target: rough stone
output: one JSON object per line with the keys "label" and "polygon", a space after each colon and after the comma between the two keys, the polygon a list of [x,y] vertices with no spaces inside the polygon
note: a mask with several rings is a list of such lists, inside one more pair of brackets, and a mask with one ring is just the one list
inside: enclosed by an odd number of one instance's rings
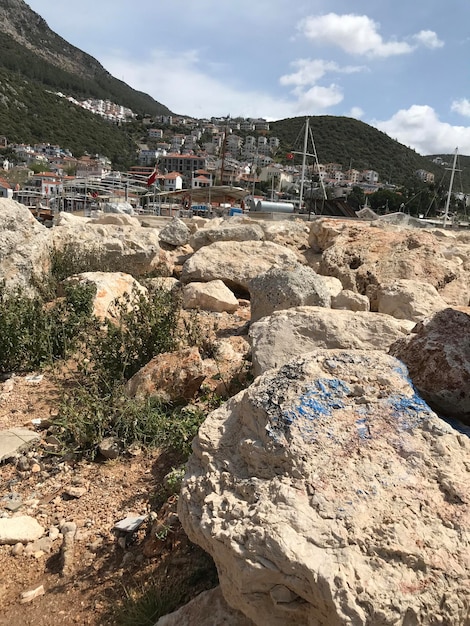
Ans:
{"label": "rough stone", "polygon": [[98,448],[100,453],[105,459],[110,460],[118,458],[121,451],[121,447],[119,441],[114,437],[105,437],[99,444]]}
{"label": "rough stone", "polygon": [[18,427],[0,431],[0,462],[14,457],[17,453],[26,449],[31,446],[34,442],[39,440],[39,435],[35,432],[25,428]]}
{"label": "rough stone", "polygon": [[448,308],[438,312],[417,324],[409,336],[399,340],[390,347],[390,353],[404,362],[408,367],[411,379],[423,398],[440,414],[456,418],[470,425],[470,307],[457,309]]}
{"label": "rough stone", "polygon": [[368,297],[349,290],[342,290],[339,294],[332,298],[331,303],[331,307],[334,309],[344,309],[354,311],[370,311],[370,303]]}
{"label": "rough stone", "polygon": [[470,440],[439,419],[415,392],[408,380],[406,369],[399,361],[379,352],[317,350],[267,373],[207,417],[195,439],[178,505],[178,514],[189,537],[212,555],[218,569],[221,588],[228,603],[248,616],[257,626],[342,626],[350,623],[358,626],[435,625],[461,626],[467,623],[470,609],[469,556],[470,492],[468,488],[468,460]]}
{"label": "rough stone", "polygon": [[7,291],[23,290],[27,293],[33,293],[32,280],[35,278],[40,280],[50,267],[50,255],[49,230],[38,222],[25,206],[10,199],[0,198],[0,285],[4,280]]}
{"label": "rough stone", "polygon": [[390,315],[399,319],[407,319],[416,322],[420,321],[437,311],[447,308],[447,304],[433,285],[412,280],[408,280],[402,279],[379,287],[377,294],[378,308],[379,312]]}
{"label": "rough stone", "polygon": [[221,280],[229,286],[248,291],[250,281],[258,275],[267,271],[273,266],[286,267],[297,262],[296,254],[290,250],[271,242],[259,241],[243,241],[239,242],[221,241],[205,246],[196,252],[185,262],[182,270],[181,281],[185,283],[201,281],[206,282],[214,280]]}
{"label": "rough stone", "polygon": [[26,543],[34,541],[40,538],[44,533],[44,528],[33,518],[29,516],[18,516],[10,518],[0,518],[0,545],[14,545],[18,543]]}
{"label": "rough stone", "polygon": [[190,231],[188,227],[181,219],[174,217],[160,232],[160,241],[173,246],[183,246],[189,242],[190,235]]}
{"label": "rough stone", "polygon": [[159,239],[159,230],[154,228],[144,228],[140,226],[108,224],[101,224],[82,218],[78,218],[71,223],[60,223],[52,229],[50,236],[55,249],[60,250],[77,248],[83,256],[98,256],[102,262],[116,270],[138,276],[147,274],[157,270],[164,275],[171,275],[173,269],[170,264],[168,255],[161,249]]}
{"label": "rough stone", "polygon": [[[334,276],[340,279],[345,288],[369,297],[372,311],[378,311],[377,292],[379,287],[397,280],[405,279],[428,283],[434,286],[440,293],[445,291],[448,304],[468,304],[469,273],[464,270],[461,259],[447,258],[442,251],[443,244],[430,231],[400,227],[374,228],[360,222],[340,223],[336,220],[319,220],[312,224],[311,237],[312,244],[323,250],[319,273]],[[449,302],[450,298],[457,298],[457,302]]]}
{"label": "rough stone", "polygon": [[193,600],[176,611],[160,618],[154,626],[253,626],[253,622],[239,611],[230,607],[226,602],[222,594],[220,587],[203,592],[197,596]]}
{"label": "rough stone", "polygon": [[218,225],[214,225],[210,222],[206,227],[199,229],[190,237],[189,242],[192,248],[196,251],[203,247],[215,242],[224,241],[260,241],[264,239],[264,233],[262,227],[255,223],[240,222],[236,220],[229,220]]}
{"label": "rough stone", "polygon": [[257,376],[269,369],[280,366],[292,359],[316,348],[337,349],[380,350],[387,352],[391,344],[406,334],[414,325],[379,313],[357,312],[346,310],[334,310],[316,307],[299,307],[283,311],[279,311],[251,325],[249,335],[252,346],[253,374]]}
{"label": "rough stone", "polygon": [[277,311],[303,305],[310,306],[330,307],[331,299],[329,292],[323,281],[323,277],[319,275],[310,268],[299,264],[288,267],[274,267],[253,279],[250,283],[249,287],[251,299],[251,321],[254,322]]}
{"label": "rough stone", "polygon": [[150,396],[156,396],[169,401],[187,400],[192,399],[200,387],[205,377],[202,359],[197,348],[193,347],[159,355],[155,357],[129,380],[126,387],[127,394],[132,397],[137,396],[143,397]]}
{"label": "rough stone", "polygon": [[122,305],[126,306],[126,309],[130,310],[132,306],[132,300],[140,295],[147,296],[147,289],[145,288],[129,274],[118,272],[87,272],[75,275],[66,280],[71,283],[88,284],[96,286],[96,293],[93,303],[93,314],[100,319],[114,319],[119,316],[119,310]]}
{"label": "rough stone", "polygon": [[231,290],[220,280],[216,280],[205,283],[194,282],[184,286],[182,293],[183,301],[183,307],[186,309],[199,309],[207,311],[220,312],[224,311],[233,312],[237,310],[239,305],[237,299]]}

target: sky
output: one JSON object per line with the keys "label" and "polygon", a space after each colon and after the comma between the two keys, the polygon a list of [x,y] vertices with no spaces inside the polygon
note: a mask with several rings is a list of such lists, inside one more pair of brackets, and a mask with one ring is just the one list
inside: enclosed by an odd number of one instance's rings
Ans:
{"label": "sky", "polygon": [[354,0],[142,0],[133,3],[128,0],[85,0],[72,4],[63,0],[27,0],[27,4],[46,20],[50,28],[70,43],[97,59],[113,76],[150,95],[175,113],[200,118],[223,116],[261,117],[272,120],[301,116],[328,115],[353,117],[373,126],[421,154],[453,153],[457,147],[460,154],[470,155],[470,4],[465,0]]}

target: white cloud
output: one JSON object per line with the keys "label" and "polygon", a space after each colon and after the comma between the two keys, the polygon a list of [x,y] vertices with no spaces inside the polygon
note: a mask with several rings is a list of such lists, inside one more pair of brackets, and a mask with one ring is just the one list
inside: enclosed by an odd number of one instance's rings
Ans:
{"label": "white cloud", "polygon": [[297,114],[304,112],[319,114],[323,113],[330,108],[340,103],[343,99],[342,91],[335,85],[333,84],[327,87],[316,85],[305,91],[298,93]]}
{"label": "white cloud", "polygon": [[327,72],[344,73],[348,74],[362,71],[365,68],[357,66],[350,66],[340,67],[336,62],[317,59],[299,59],[292,62],[291,64],[297,71],[291,74],[281,76],[280,81],[281,85],[289,85],[302,86],[315,85]]}
{"label": "white cloud", "polygon": [[453,126],[448,123],[441,121],[433,108],[426,105],[413,105],[408,109],[399,111],[386,121],[374,121],[370,123],[401,143],[411,147],[422,154],[452,153],[458,145],[460,153],[470,154],[470,127],[458,126]]}
{"label": "white cloud", "polygon": [[415,40],[420,44],[428,48],[433,49],[440,48],[444,46],[444,42],[438,38],[437,34],[433,31],[429,30],[422,30],[413,36],[414,41]]}
{"label": "white cloud", "polygon": [[463,98],[464,99],[457,100],[453,102],[451,106],[451,110],[460,114],[463,116],[470,117],[470,100]]}
{"label": "white cloud", "polygon": [[328,13],[324,15],[307,17],[299,23],[298,28],[306,37],[316,43],[322,43],[337,46],[347,53],[355,55],[364,55],[372,57],[385,57],[408,54],[414,51],[419,44],[429,48],[438,48],[444,45],[434,31],[423,30],[412,36],[414,46],[405,41],[400,41],[393,39],[385,42],[379,31],[380,25],[366,15]]}
{"label": "white cloud", "polygon": [[277,119],[293,115],[298,105],[295,101],[273,96],[253,89],[245,89],[237,85],[230,85],[228,80],[221,81],[208,75],[200,64],[197,51],[193,50],[180,54],[159,50],[154,50],[148,54],[148,61],[136,63],[119,52],[108,58],[100,59],[107,70],[134,88],[147,93],[176,113],[191,115],[195,117],[209,117],[213,115],[239,115]]}
{"label": "white cloud", "polygon": [[352,107],[348,115],[348,116],[356,119],[360,119],[364,116],[364,112],[363,109],[357,106],[353,106],[355,107]]}

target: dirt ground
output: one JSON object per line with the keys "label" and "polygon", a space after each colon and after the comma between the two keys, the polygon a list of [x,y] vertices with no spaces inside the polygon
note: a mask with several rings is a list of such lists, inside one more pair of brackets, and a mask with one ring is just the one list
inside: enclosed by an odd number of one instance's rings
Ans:
{"label": "dirt ground", "polygon": [[[113,530],[115,523],[130,515],[163,514],[155,508],[161,503],[160,488],[163,478],[180,461],[153,451],[145,451],[116,460],[91,462],[46,454],[43,439],[20,458],[0,465],[0,515],[8,514],[5,508],[9,495],[21,499],[22,505],[15,514],[33,516],[43,527],[48,541],[27,545],[22,554],[14,555],[12,546],[0,546],[0,624],[15,626],[59,626],[73,624],[87,625],[132,623],[132,601],[144,597],[149,589],[154,588],[168,594],[169,584],[179,586],[181,592],[176,604],[184,603],[186,596],[216,585],[216,573],[210,558],[189,542],[178,523],[174,524],[166,537],[159,539],[151,536],[151,522],[146,523],[133,535],[121,535]],[[34,427],[30,420],[42,419],[46,424],[57,400],[57,388],[52,376],[47,373],[37,379],[26,376],[16,376],[0,384],[0,429],[16,426]],[[60,556],[62,537],[58,532],[64,522],[75,522],[77,529],[71,576],[61,576]],[[21,593],[44,586],[44,594],[27,603],[21,604]],[[66,492],[71,487],[79,487],[80,497],[73,497]],[[130,621],[126,622],[122,606],[131,612]]]}

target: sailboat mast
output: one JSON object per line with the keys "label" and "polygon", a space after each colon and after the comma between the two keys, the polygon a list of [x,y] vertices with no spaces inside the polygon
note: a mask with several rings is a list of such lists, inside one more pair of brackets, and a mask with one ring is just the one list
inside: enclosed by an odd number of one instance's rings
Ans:
{"label": "sailboat mast", "polygon": [[443,228],[445,228],[447,223],[450,203],[452,190],[453,186],[454,177],[456,169],[456,164],[458,151],[458,147],[455,150],[450,182],[446,203],[444,216],[443,223]]}
{"label": "sailboat mast", "polygon": [[301,176],[300,190],[299,197],[299,211],[303,210],[302,209],[303,193],[304,188],[305,172],[306,163],[307,149],[309,130],[309,119],[307,116],[305,124],[305,129],[304,142],[302,163]]}

